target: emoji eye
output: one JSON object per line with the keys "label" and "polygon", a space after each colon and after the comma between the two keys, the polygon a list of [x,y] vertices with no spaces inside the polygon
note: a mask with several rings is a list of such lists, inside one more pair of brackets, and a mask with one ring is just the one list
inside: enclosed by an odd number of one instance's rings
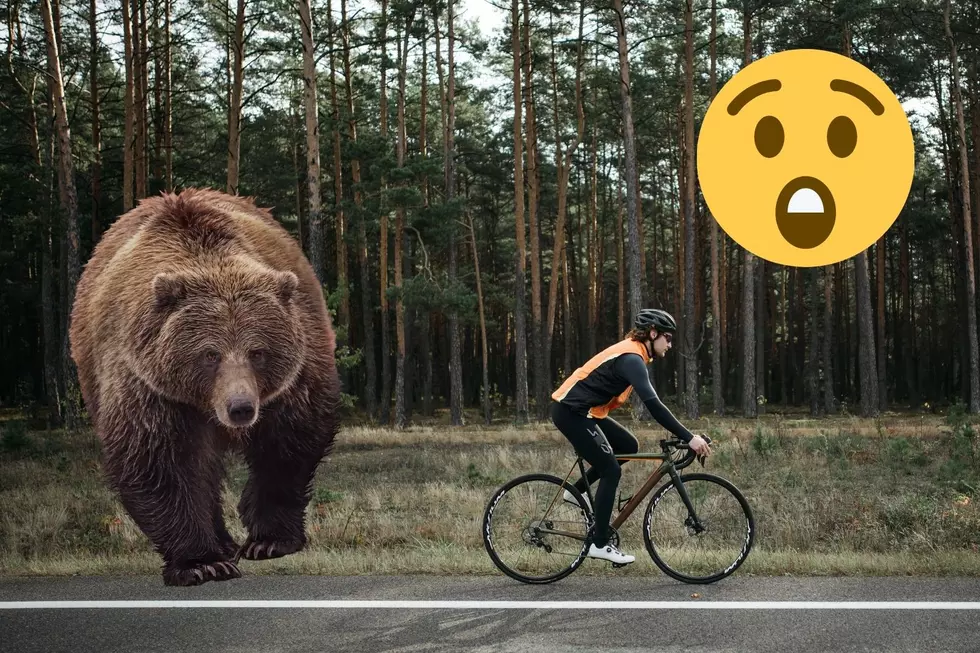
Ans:
{"label": "emoji eye", "polygon": [[784,142],[784,133],[783,128],[779,120],[772,116],[766,116],[761,119],[757,125],[755,131],[755,142],[757,150],[764,156],[768,158],[774,157],[780,152]]}
{"label": "emoji eye", "polygon": [[829,147],[834,154],[840,158],[846,157],[852,153],[855,148],[857,137],[856,128],[853,122],[848,118],[844,116],[839,116],[830,123],[828,128],[827,139]]}

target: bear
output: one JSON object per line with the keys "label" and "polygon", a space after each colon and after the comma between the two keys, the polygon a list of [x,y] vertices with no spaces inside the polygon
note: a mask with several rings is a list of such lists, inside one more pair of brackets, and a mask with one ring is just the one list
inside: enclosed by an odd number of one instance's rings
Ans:
{"label": "bear", "polygon": [[[184,586],[240,578],[239,559],[264,560],[296,553],[306,546],[305,520],[317,467],[331,453],[339,427],[340,383],[335,360],[335,335],[318,278],[296,240],[255,200],[203,187],[146,198],[122,216],[104,233],[77,284],[70,325],[70,351],[78,372],[82,399],[100,442],[100,459],[108,486],[163,560],[162,575],[165,586]],[[248,536],[240,546],[227,531],[222,512],[221,490],[225,474],[224,457],[241,454],[250,473],[236,508]]]}

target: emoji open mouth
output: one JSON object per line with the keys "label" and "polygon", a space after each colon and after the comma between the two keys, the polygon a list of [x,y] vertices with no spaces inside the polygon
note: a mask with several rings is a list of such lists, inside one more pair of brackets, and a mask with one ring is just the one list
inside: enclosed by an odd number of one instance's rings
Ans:
{"label": "emoji open mouth", "polygon": [[777,200],[776,207],[777,226],[784,239],[793,246],[806,249],[818,246],[828,238],[834,228],[836,213],[834,198],[827,186],[815,177],[802,176],[792,180],[782,190]]}

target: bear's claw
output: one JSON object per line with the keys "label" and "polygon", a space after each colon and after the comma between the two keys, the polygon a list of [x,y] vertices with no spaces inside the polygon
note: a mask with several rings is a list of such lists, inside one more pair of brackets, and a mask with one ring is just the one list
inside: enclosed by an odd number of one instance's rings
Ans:
{"label": "bear's claw", "polygon": [[242,545],[235,560],[242,558],[250,560],[264,560],[282,557],[297,552],[303,548],[304,544],[302,541],[294,540],[265,540],[255,541],[250,538]]}
{"label": "bear's claw", "polygon": [[167,568],[164,572],[164,581],[166,585],[175,586],[193,586],[202,584],[209,581],[222,581],[240,578],[242,574],[235,563],[230,561],[208,563],[200,563],[187,567]]}

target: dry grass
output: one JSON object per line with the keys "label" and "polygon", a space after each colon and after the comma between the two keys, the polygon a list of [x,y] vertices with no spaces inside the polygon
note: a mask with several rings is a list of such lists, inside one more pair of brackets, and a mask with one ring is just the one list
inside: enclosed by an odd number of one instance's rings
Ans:
{"label": "dry grass", "polygon": [[[765,416],[756,421],[703,418],[690,424],[718,441],[706,470],[729,478],[747,495],[756,515],[757,546],[739,574],[936,574],[980,575],[980,464],[980,448],[973,429],[961,420],[928,416],[888,415],[878,420]],[[401,431],[354,426],[344,429],[334,453],[321,467],[308,516],[309,549],[297,555],[276,561],[241,563],[246,574],[498,574],[483,549],[479,526],[487,499],[497,486],[518,475],[541,471],[564,477],[575,460],[565,439],[549,425],[450,428],[435,424]],[[90,433],[70,438],[59,432],[27,432],[10,419],[0,425],[0,574],[157,573],[161,561],[104,485],[99,472],[97,442]],[[646,555],[640,531],[644,503],[621,530],[622,546],[638,556],[629,574],[661,574]],[[237,458],[230,461],[224,508],[231,533],[240,539],[244,534],[233,508],[248,472]],[[653,464],[635,461],[624,466],[622,488],[626,497],[653,469]],[[634,430],[644,450],[654,450],[662,432],[650,424],[636,424],[626,416],[620,421]],[[578,573],[619,573],[600,563],[589,562]]]}

